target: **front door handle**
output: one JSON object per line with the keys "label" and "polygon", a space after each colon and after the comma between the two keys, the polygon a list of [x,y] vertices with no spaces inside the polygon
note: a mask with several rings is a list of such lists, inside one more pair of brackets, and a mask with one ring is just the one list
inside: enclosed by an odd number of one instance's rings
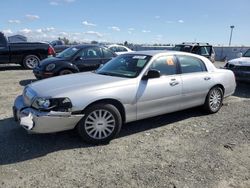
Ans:
{"label": "front door handle", "polygon": [[204,80],[207,81],[211,79],[211,77],[204,77]]}

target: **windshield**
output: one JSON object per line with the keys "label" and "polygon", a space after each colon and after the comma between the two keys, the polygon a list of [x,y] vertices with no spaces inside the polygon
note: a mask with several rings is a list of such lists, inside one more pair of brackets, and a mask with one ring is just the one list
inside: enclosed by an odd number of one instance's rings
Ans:
{"label": "windshield", "polygon": [[95,72],[98,74],[100,74],[114,76],[122,77],[133,78],[137,77],[150,59],[152,57],[150,56],[144,55],[140,55],[124,54],[126,55],[121,55],[113,59],[106,64]]}
{"label": "windshield", "polygon": [[243,56],[244,57],[250,57],[250,49],[248,49]]}
{"label": "windshield", "polygon": [[192,46],[188,45],[177,45],[172,49],[176,51],[190,52],[192,48]]}
{"label": "windshield", "polygon": [[63,51],[56,56],[56,57],[61,58],[69,58],[76,54],[79,50],[79,48],[75,47],[70,47],[72,48],[68,48]]}

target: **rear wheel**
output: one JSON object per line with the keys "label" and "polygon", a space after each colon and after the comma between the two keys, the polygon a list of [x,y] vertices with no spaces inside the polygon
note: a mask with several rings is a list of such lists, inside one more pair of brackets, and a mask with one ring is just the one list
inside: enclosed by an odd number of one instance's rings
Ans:
{"label": "rear wheel", "polygon": [[68,69],[64,69],[60,71],[59,74],[60,75],[72,74],[73,72],[73,71]]}
{"label": "rear wheel", "polygon": [[35,55],[27,55],[24,59],[22,64],[24,68],[29,69],[33,69],[37,66],[39,65],[40,59]]}
{"label": "rear wheel", "polygon": [[77,130],[79,134],[83,139],[86,142],[93,144],[100,144],[107,143],[116,136],[119,132],[121,128],[122,124],[122,120],[121,115],[118,109],[114,106],[110,104],[96,104],[86,109],[84,113],[86,115],[80,121],[77,126]]}
{"label": "rear wheel", "polygon": [[219,111],[222,105],[223,99],[223,93],[222,89],[218,86],[216,86],[212,88],[207,95],[206,100],[204,106],[205,110],[209,113],[215,113]]}

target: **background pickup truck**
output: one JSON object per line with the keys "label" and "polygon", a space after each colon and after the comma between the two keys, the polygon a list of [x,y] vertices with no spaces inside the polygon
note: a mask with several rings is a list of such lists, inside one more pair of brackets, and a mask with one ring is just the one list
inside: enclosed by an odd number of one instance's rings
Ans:
{"label": "background pickup truck", "polygon": [[65,43],[61,40],[55,40],[51,42],[50,43],[50,44],[54,49],[56,53],[57,54],[61,52],[70,47],[72,46],[70,45],[65,45]]}
{"label": "background pickup truck", "polygon": [[48,43],[32,42],[31,42],[9,43],[3,33],[0,32],[0,64],[13,63],[19,64],[28,69],[32,69],[38,65],[40,61],[40,60],[44,59],[50,56],[54,56],[55,52],[53,48]]}

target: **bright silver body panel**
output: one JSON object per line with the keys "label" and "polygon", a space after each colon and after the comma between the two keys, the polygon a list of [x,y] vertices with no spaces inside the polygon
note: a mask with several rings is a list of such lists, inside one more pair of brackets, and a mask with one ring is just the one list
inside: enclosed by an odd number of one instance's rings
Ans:
{"label": "bright silver body panel", "polygon": [[[219,84],[225,88],[224,97],[231,95],[234,91],[236,86],[234,75],[232,71],[221,69],[217,69],[208,59],[204,57],[182,52],[151,52],[132,52],[135,54],[144,54],[153,56],[148,64],[144,68],[138,77],[134,78],[124,78],[112,76],[100,75],[91,72],[74,74],[51,78],[30,84],[28,87],[32,89],[37,96],[42,97],[50,97],[55,98],[62,97],[66,97],[70,99],[72,103],[72,112],[79,111],[83,111],[86,107],[94,102],[101,100],[108,99],[116,100],[122,104],[125,110],[125,123],[180,110],[204,104],[207,94],[212,87]],[[174,75],[145,80],[142,79],[143,75],[147,72],[152,62],[157,58],[162,56],[178,54],[192,56],[199,58],[206,64],[207,72],[183,74]],[[36,121],[36,129],[30,130],[36,132],[53,132],[72,129],[83,116],[61,116],[57,119],[49,114],[41,114],[26,104],[22,100],[23,104],[20,106],[25,106],[26,111],[35,114],[33,120]],[[19,114],[25,109],[18,107]],[[19,106],[15,102],[15,106]]]}

